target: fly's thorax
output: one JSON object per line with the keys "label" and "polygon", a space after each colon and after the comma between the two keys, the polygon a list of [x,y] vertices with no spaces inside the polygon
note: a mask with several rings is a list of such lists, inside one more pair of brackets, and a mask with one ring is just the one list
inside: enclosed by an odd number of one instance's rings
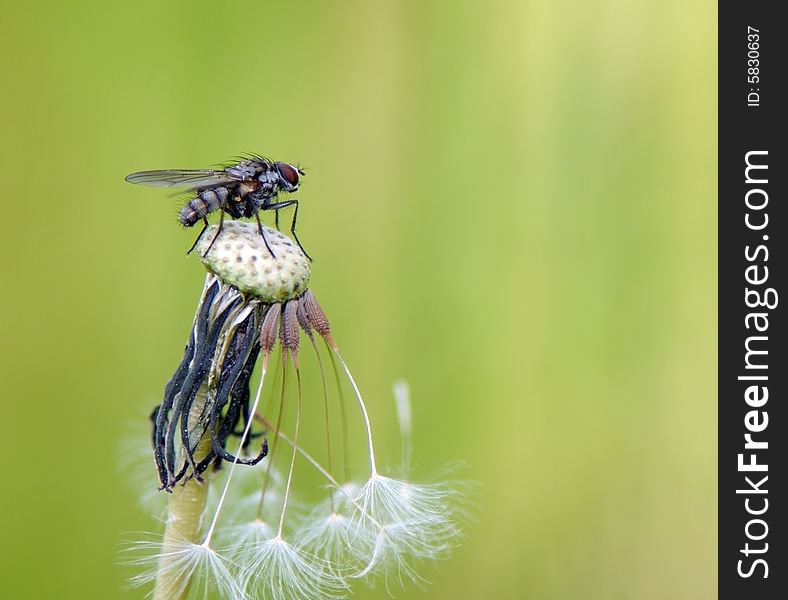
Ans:
{"label": "fly's thorax", "polygon": [[[285,301],[300,296],[307,288],[311,273],[310,261],[296,243],[277,230],[263,226],[265,241],[261,235],[256,224],[236,221],[225,221],[221,231],[211,247],[218,226],[211,226],[204,232],[194,250],[208,269],[219,277],[223,282],[255,296],[268,303]],[[266,241],[275,255],[271,255],[266,245]],[[203,255],[210,245],[210,251]]]}
{"label": "fly's thorax", "polygon": [[246,180],[255,178],[261,171],[264,172],[271,166],[268,162],[261,159],[247,159],[227,168],[226,167],[226,172],[239,179]]}
{"label": "fly's thorax", "polygon": [[257,178],[260,185],[260,191],[269,196],[274,195],[279,185],[279,177],[275,169],[267,169],[259,174]]}

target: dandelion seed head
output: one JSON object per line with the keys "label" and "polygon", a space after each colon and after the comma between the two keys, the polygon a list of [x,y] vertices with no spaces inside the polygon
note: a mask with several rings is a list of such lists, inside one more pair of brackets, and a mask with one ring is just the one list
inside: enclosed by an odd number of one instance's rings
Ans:
{"label": "dandelion seed head", "polygon": [[[452,548],[460,534],[456,491],[446,484],[416,484],[409,481],[412,412],[407,386],[400,381],[394,388],[403,447],[401,478],[381,476],[376,463],[371,420],[360,390],[331,333],[328,319],[309,288],[310,262],[298,246],[274,230],[264,228],[265,240],[255,224],[226,221],[222,230],[207,228],[195,248],[209,272],[183,357],[153,415],[153,456],[161,487],[169,491],[170,511],[164,538],[146,560],[148,571],[135,579],[136,584],[156,580],[156,596],[202,598],[214,593],[223,599],[330,600],[346,597],[351,579],[382,575],[387,580],[424,582],[416,570],[422,562],[440,558]],[[307,335],[320,367],[326,429],[326,467],[306,451],[299,437],[302,415],[303,398],[301,330]],[[350,478],[355,461],[347,436],[349,419],[343,399],[340,372],[347,378],[364,422],[369,479],[339,484],[337,471]],[[296,459],[299,454],[329,482],[327,498],[313,508],[298,500]],[[330,398],[318,339],[322,338],[336,376],[344,465],[339,468],[331,450],[338,445],[332,438]],[[281,458],[274,444],[287,443],[293,450]],[[275,459],[289,468],[280,474],[270,462]],[[260,374],[255,393],[250,381],[256,371]],[[273,372],[274,383],[266,383],[266,373]],[[182,493],[184,484],[194,493]],[[294,418],[283,416],[294,409]],[[275,257],[266,246],[267,238]]]}
{"label": "dandelion seed head", "polygon": [[[217,226],[211,226],[203,233],[194,250],[207,267],[225,282],[266,302],[279,302],[300,296],[306,290],[311,274],[311,263],[300,248],[274,229],[264,226],[265,241],[261,235],[256,224],[236,221],[225,221],[215,241]],[[266,246],[266,239],[276,257],[273,257]],[[202,256],[213,241],[207,256]]]}

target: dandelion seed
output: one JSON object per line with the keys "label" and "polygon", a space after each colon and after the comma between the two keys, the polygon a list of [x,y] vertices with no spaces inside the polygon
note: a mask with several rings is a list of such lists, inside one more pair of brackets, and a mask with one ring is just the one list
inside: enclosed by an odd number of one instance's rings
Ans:
{"label": "dandelion seed", "polygon": [[[355,576],[360,578],[377,571],[387,573],[393,568],[397,573],[415,581],[421,580],[412,564],[413,560],[420,561],[437,559],[446,553],[454,543],[459,531],[448,502],[453,497],[448,488],[436,485],[418,485],[380,475],[376,464],[370,419],[359,389],[347,365],[330,335],[323,336],[335,353],[350,382],[362,413],[367,434],[368,453],[370,476],[355,499],[355,510],[352,518],[360,539],[368,539],[374,534],[375,543],[367,566]],[[404,468],[408,468],[409,455],[410,419],[409,397],[400,390],[400,419],[405,448]]]}
{"label": "dandelion seed", "polygon": [[318,600],[329,600],[343,598],[347,595],[347,585],[343,579],[328,569],[325,563],[285,541],[280,536],[260,544],[255,544],[243,550],[246,561],[242,574],[243,587],[251,597],[275,600],[291,600],[295,598]]}
{"label": "dandelion seed", "polygon": [[132,579],[132,585],[143,585],[155,580],[160,589],[167,589],[166,595],[154,594],[154,600],[169,598],[205,598],[214,591],[222,598],[229,600],[247,600],[243,590],[232,573],[233,564],[208,546],[183,540],[171,540],[161,547],[158,543],[138,543],[138,550],[153,550],[149,556],[133,561],[147,570]]}
{"label": "dandelion seed", "polygon": [[342,577],[349,577],[358,572],[369,562],[370,549],[374,544],[374,536],[377,532],[372,528],[359,529],[358,525],[352,518],[352,510],[347,499],[343,498],[333,501],[324,501],[302,522],[297,534],[297,540],[301,547],[325,561],[328,569]]}
{"label": "dandelion seed", "polygon": [[276,527],[270,523],[259,519],[255,519],[238,525],[224,527],[217,530],[217,537],[221,544],[236,548],[242,548],[254,546],[264,543],[274,538],[276,534]]}
{"label": "dandelion seed", "polygon": [[[363,487],[356,498],[359,508],[354,512],[353,521],[358,528],[373,532],[375,541],[368,564],[356,577],[362,577],[375,572],[386,574],[395,572],[401,581],[403,575],[415,581],[420,581],[412,562],[440,559],[456,544],[460,531],[452,508],[454,492],[441,484],[419,485],[379,475],[373,475]],[[374,517],[374,523],[370,519],[370,515]]]}

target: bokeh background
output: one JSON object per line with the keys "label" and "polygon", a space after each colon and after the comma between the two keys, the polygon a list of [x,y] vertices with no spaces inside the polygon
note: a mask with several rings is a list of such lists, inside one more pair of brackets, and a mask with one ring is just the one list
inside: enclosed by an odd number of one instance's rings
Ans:
{"label": "bokeh background", "polygon": [[[459,477],[476,482],[474,517],[461,548],[425,576],[433,582],[423,592],[409,585],[394,597],[447,599],[596,598],[712,598],[716,592],[716,4],[707,1],[403,2],[144,2],[4,2],[0,20],[3,292],[0,307],[3,472],[0,502],[0,585],[2,598],[108,599],[142,596],[123,588],[128,569],[118,565],[117,552],[129,532],[152,529],[122,457],[128,436],[146,437],[147,416],[180,358],[203,275],[198,261],[183,256],[195,234],[174,222],[178,203],[163,191],[129,186],[122,177],[140,168],[207,167],[248,151],[300,163],[308,172],[301,190],[300,238],[315,258],[313,286],[330,316],[347,358],[368,398],[384,457],[395,463],[399,452],[391,382],[408,379],[414,402],[416,468],[424,478],[449,463],[465,462]],[[389,597],[381,586],[354,590],[358,599]]]}

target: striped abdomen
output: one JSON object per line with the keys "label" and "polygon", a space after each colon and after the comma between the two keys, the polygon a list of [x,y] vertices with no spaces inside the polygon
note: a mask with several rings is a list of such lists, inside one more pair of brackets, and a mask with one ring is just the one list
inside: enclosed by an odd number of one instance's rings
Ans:
{"label": "striped abdomen", "polygon": [[190,227],[211,212],[215,211],[224,206],[229,194],[229,190],[225,187],[221,186],[219,187],[202,190],[193,198],[189,200],[185,206],[180,211],[179,216],[179,220],[182,225]]}

